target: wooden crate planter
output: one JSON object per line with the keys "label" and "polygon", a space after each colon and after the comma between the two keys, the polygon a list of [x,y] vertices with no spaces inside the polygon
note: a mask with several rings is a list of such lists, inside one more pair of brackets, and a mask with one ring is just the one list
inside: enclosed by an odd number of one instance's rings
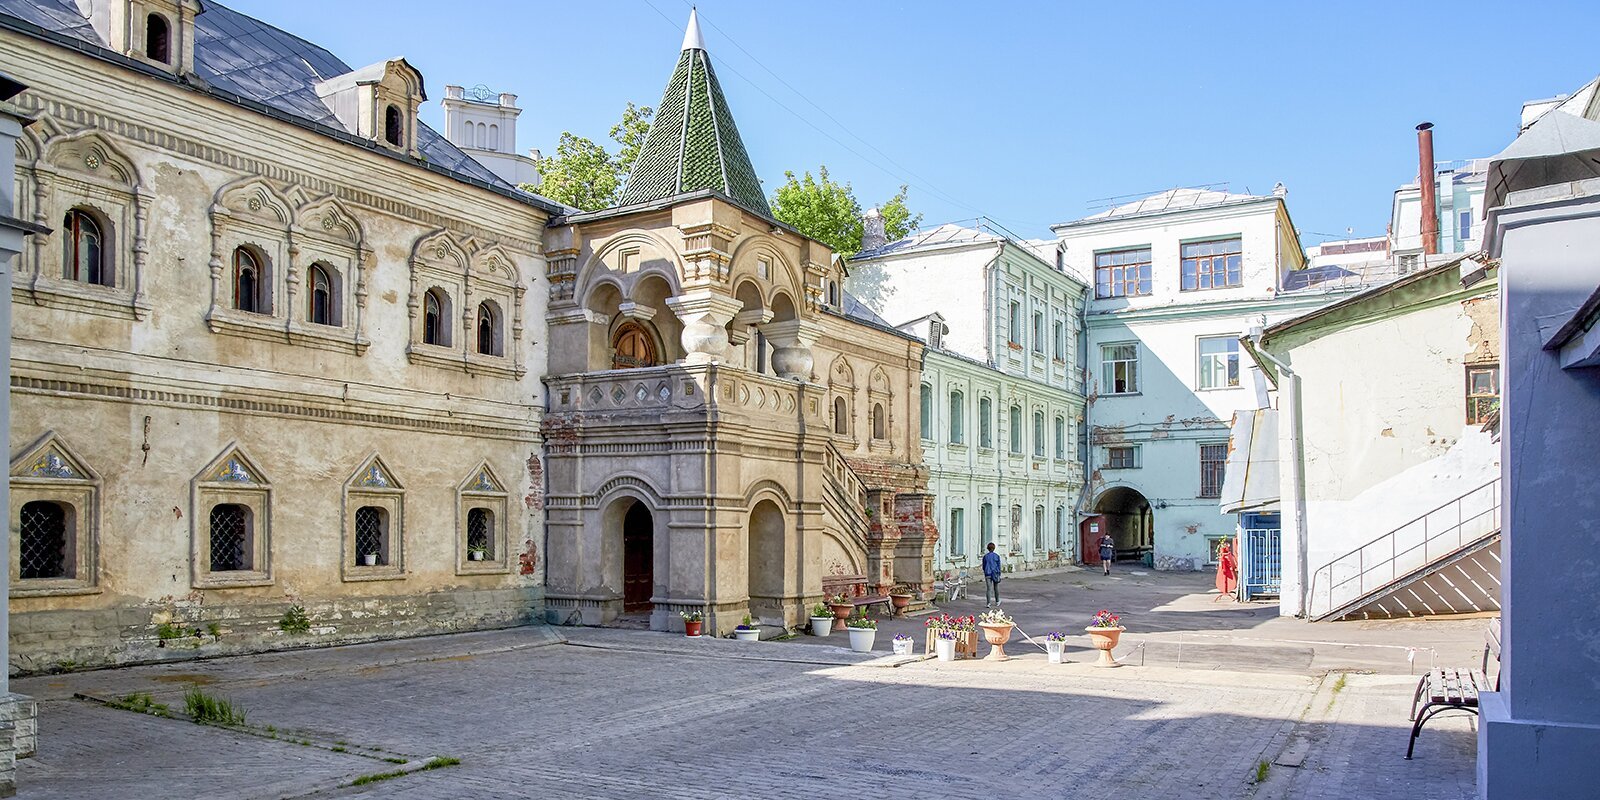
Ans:
{"label": "wooden crate planter", "polygon": [[[955,655],[956,659],[977,657],[977,631],[958,632],[955,641]],[[930,628],[926,633],[926,639],[925,652],[931,654],[935,651],[936,632]]]}

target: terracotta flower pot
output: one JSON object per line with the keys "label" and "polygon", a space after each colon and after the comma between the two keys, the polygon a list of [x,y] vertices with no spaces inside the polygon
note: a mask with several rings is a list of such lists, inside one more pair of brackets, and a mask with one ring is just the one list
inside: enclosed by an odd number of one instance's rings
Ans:
{"label": "terracotta flower pot", "polygon": [[1115,667],[1120,666],[1111,655],[1111,650],[1117,646],[1120,634],[1127,629],[1121,626],[1114,628],[1105,628],[1087,627],[1086,631],[1091,641],[1091,646],[1100,651],[1100,656],[1093,666],[1102,667]]}
{"label": "terracotta flower pot", "polygon": [[1005,654],[1003,647],[1008,641],[1014,626],[1010,623],[999,624],[989,623],[979,623],[979,627],[983,630],[986,640],[991,646],[991,651],[984,659],[999,661],[1009,660],[1009,656]]}
{"label": "terracotta flower pot", "polygon": [[697,637],[701,635],[703,621],[685,621],[685,635],[689,637]]}
{"label": "terracotta flower pot", "polygon": [[829,604],[836,620],[836,627],[840,628],[844,627],[846,622],[854,610],[853,604],[846,603],[844,604]]}

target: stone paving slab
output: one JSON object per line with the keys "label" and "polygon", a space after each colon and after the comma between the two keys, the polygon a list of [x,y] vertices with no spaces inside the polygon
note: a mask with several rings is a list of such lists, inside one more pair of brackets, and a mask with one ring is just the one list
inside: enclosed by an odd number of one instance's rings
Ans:
{"label": "stone paving slab", "polygon": [[[520,646],[516,636],[434,637],[402,659],[384,648],[348,648],[206,662],[221,669],[207,689],[245,706],[254,725],[380,751],[461,758],[461,765],[322,793],[316,797],[451,798],[812,798],[830,796],[1239,798],[1246,797],[1466,800],[1472,793],[1471,720],[1440,719],[1426,730],[1413,763],[1402,760],[1412,682],[1399,676],[1352,676],[1337,694],[1321,676],[1151,666],[1100,670],[1079,662],[1052,666],[1039,654],[1022,652],[1011,662],[903,660],[837,664],[766,658],[802,649],[783,644],[698,641],[647,631],[573,631],[575,646]],[[340,783],[371,770],[370,760],[69,701],[50,701],[42,718],[40,759],[22,764],[23,797],[257,797]],[[192,681],[192,664],[49,677],[68,693],[90,683],[111,692],[148,691],[173,704]],[[1291,732],[1313,743],[1300,770],[1278,767],[1261,787],[1249,784],[1259,761],[1273,759]]]}

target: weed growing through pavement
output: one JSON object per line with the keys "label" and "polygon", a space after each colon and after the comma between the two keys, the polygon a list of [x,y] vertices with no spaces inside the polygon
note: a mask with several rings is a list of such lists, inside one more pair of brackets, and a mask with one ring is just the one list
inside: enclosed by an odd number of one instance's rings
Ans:
{"label": "weed growing through pavement", "polygon": [[247,710],[223,698],[212,697],[196,687],[185,694],[185,710],[195,723],[228,726],[241,726],[245,724]]}
{"label": "weed growing through pavement", "polygon": [[1263,760],[1258,762],[1255,774],[1254,783],[1259,784],[1265,781],[1269,773],[1270,767],[1269,762]]}
{"label": "weed growing through pavement", "polygon": [[[360,776],[346,786],[354,787],[366,785],[402,776],[408,774],[413,771],[401,770]],[[419,772],[457,765],[461,763],[460,759],[452,757],[435,757],[414,772]]]}
{"label": "weed growing through pavement", "polygon": [[155,702],[153,697],[149,693],[143,692],[137,692],[123,696],[121,699],[107,703],[112,707],[139,713],[145,713],[162,717],[171,717],[171,708],[165,704]]}

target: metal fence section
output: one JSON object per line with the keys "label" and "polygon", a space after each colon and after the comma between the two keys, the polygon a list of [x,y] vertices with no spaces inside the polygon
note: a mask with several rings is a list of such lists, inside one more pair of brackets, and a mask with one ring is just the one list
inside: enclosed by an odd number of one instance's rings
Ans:
{"label": "metal fence section", "polygon": [[1281,533],[1279,528],[1253,528],[1242,530],[1240,538],[1241,546],[1240,562],[1242,567],[1241,584],[1242,599],[1248,600],[1258,596],[1279,595],[1281,591]]}

